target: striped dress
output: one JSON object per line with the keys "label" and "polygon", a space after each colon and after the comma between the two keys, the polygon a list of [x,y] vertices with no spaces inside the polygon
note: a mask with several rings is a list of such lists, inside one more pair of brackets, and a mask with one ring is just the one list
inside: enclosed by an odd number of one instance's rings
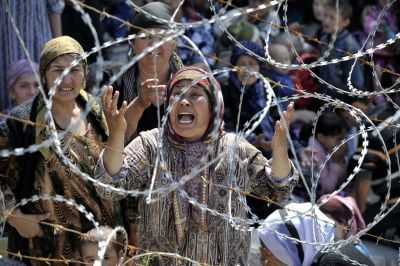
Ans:
{"label": "striped dress", "polygon": [[[10,65],[20,59],[31,59],[38,62],[42,48],[47,41],[52,38],[52,34],[50,26],[48,13],[52,12],[57,13],[62,13],[64,6],[64,0],[2,0],[0,3],[0,32],[2,33],[0,37],[0,58],[2,59],[0,62],[0,110],[4,110],[10,106],[10,101],[7,88],[7,71]],[[28,58],[15,30],[16,25],[25,47],[29,54]]]}

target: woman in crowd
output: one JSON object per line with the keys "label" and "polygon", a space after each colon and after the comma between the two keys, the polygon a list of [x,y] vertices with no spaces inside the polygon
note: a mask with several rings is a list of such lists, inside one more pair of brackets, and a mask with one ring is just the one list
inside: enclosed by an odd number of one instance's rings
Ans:
{"label": "woman in crowd", "polygon": [[[38,94],[39,90],[38,91],[39,82],[35,76],[35,72],[38,73],[39,67],[36,62],[32,62],[32,67],[28,60],[23,59],[18,61],[11,65],[8,72],[7,81],[7,88],[11,102],[12,107],[19,105],[25,102]],[[11,111],[11,107],[2,113],[6,115]]]}
{"label": "woman in crowd", "polygon": [[[124,99],[129,105],[125,114],[128,127],[126,134],[127,139],[131,139],[135,134],[145,130],[149,130],[158,126],[158,112],[157,103],[161,106],[160,110],[162,118],[165,92],[165,86],[173,74],[183,66],[181,61],[175,51],[176,44],[175,41],[167,41],[151,52],[147,52],[139,61],[122,74],[122,76],[113,83],[114,90],[119,91],[120,95],[119,107]],[[140,7],[144,12],[139,12],[134,15],[130,34],[146,34],[146,37],[136,38],[132,41],[131,52],[135,55],[142,54],[145,49],[149,49],[163,38],[158,33],[169,29],[168,23],[163,23],[160,20],[170,21],[172,13],[168,5],[160,2],[152,2]],[[124,65],[117,65],[106,71],[105,75],[106,85],[112,76],[118,73]],[[160,19],[157,20],[144,13],[145,12]]]}
{"label": "woman in crowd", "polygon": [[[80,44],[70,37],[63,36],[51,40],[45,44],[40,59],[40,77],[45,91],[55,88],[51,110],[58,134],[59,142],[66,157],[83,172],[92,176],[97,159],[101,149],[101,142],[105,142],[109,133],[100,107],[85,90],[86,61],[79,58],[84,52]],[[101,224],[112,226],[119,220],[115,213],[118,207],[115,203],[100,198],[92,185],[70,169],[56,153],[53,147],[41,146],[38,151],[17,156],[0,158],[0,183],[8,210],[23,199],[38,195],[48,194],[52,195],[59,194],[80,204],[93,214],[93,218]],[[10,228],[8,238],[8,251],[26,256],[50,258],[60,260],[79,258],[78,243],[79,235],[39,223],[43,221],[84,233],[94,225],[76,209],[62,202],[50,200],[39,200],[19,207],[7,218]],[[46,125],[46,107],[42,95],[38,96],[14,108],[10,114],[19,120],[9,118],[0,129],[0,149],[26,148],[32,145],[40,145],[47,141],[52,129]],[[56,86],[55,82],[74,60],[82,60],[62,78],[61,83]],[[89,111],[86,117],[84,114],[86,107]],[[24,121],[34,122],[35,126]]]}
{"label": "woman in crowd", "polygon": [[[96,178],[105,183],[126,189],[149,189],[153,171],[156,170],[154,189],[168,186],[194,171],[194,177],[178,189],[148,205],[142,199],[139,204],[139,248],[152,251],[176,253],[202,263],[213,265],[233,265],[246,263],[250,240],[250,234],[239,231],[223,217],[212,215],[195,204],[191,203],[189,198],[200,204],[204,204],[224,215],[232,215],[233,223],[246,228],[244,221],[246,214],[244,197],[237,194],[248,192],[277,201],[287,198],[298,180],[298,175],[288,158],[285,126],[283,119],[289,124],[293,110],[293,104],[284,113],[282,119],[276,122],[273,144],[273,160],[268,160],[255,148],[244,140],[223,130],[223,101],[220,86],[212,75],[199,68],[193,67],[185,67],[176,73],[167,86],[166,110],[170,110],[167,121],[163,129],[161,151],[164,157],[160,167],[154,169],[157,153],[157,140],[160,129],[143,132],[125,148],[125,158],[122,152],[124,148],[124,136],[127,125],[124,116],[126,102],[118,112],[117,108],[118,94],[113,97],[111,86],[102,101],[110,130],[110,138],[96,168]],[[169,257],[163,257],[158,260],[163,266],[179,263]],[[101,195],[115,199],[121,196],[102,189],[97,189]],[[203,164],[214,159],[216,161],[209,166]],[[178,191],[187,193],[188,198]],[[232,193],[233,187],[239,191]],[[229,206],[230,194],[232,202]],[[233,153],[238,157],[232,158]],[[157,197],[156,191],[153,197]]]}

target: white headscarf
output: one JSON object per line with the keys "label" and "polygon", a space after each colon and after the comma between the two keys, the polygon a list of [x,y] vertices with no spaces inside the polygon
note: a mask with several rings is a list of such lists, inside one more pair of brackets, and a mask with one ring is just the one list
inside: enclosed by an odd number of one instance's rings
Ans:
{"label": "white headscarf", "polygon": [[286,219],[291,221],[297,231],[300,240],[310,243],[316,243],[313,245],[301,243],[304,256],[302,264],[299,257],[296,245],[291,240],[280,235],[278,233],[286,235],[293,238],[289,232],[278,210],[269,215],[259,228],[258,232],[260,239],[263,243],[272,253],[277,258],[282,262],[290,266],[311,265],[313,258],[322,247],[330,243],[334,238],[334,221],[321,212],[318,208],[310,203],[293,203],[286,206],[287,215]]}

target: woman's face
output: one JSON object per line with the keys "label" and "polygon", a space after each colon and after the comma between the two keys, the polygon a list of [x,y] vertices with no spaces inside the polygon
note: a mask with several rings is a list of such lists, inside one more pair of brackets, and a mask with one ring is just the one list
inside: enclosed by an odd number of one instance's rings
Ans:
{"label": "woman's face", "polygon": [[322,21],[324,17],[324,5],[326,1],[327,0],[314,0],[313,3],[313,7],[312,5],[314,16],[315,17],[317,21],[322,22]]}
{"label": "woman's face", "polygon": [[25,102],[38,94],[39,90],[38,89],[39,84],[34,74],[23,74],[17,81],[14,86],[11,90],[10,95],[13,100],[14,100],[16,105],[19,105]]}
{"label": "woman's face", "polygon": [[[207,94],[203,87],[198,84],[194,84],[186,91],[172,107],[169,117],[172,128],[176,134],[182,137],[185,142],[192,142],[200,140],[206,132],[211,118],[210,105],[209,99]],[[190,80],[184,80],[175,84],[172,90],[169,105],[173,104],[174,97],[179,95],[193,82]]]}
{"label": "woman's face", "polygon": [[[175,48],[175,41],[170,41],[164,43],[160,46],[151,52],[146,54],[143,58],[139,61],[147,66],[152,66],[155,59],[157,64],[167,64],[171,57]],[[146,37],[138,38],[133,41],[132,47],[136,55],[141,54],[144,50],[144,49],[148,48],[162,40],[163,38],[162,36],[152,35],[147,35]],[[156,32],[165,31],[164,29],[156,28],[152,28],[147,30]],[[140,31],[139,34],[148,32],[146,31]]]}
{"label": "woman's face", "polygon": [[252,85],[257,82],[257,77],[254,75],[250,73],[253,72],[260,72],[260,66],[257,60],[254,58],[250,56],[246,55],[241,55],[238,59],[236,65],[238,68],[237,74],[239,81],[243,83],[245,82],[245,85],[248,86]]}
{"label": "woman's face", "polygon": [[[73,67],[66,76],[64,76],[60,84],[57,86],[55,95],[53,96],[54,101],[74,101],[79,94],[83,86],[85,78],[85,71],[83,66],[80,64]],[[64,55],[57,58],[51,62],[48,68],[45,73],[45,82],[48,89],[52,88],[54,86],[57,79],[62,74],[65,69],[69,67],[76,57],[73,55]]]}

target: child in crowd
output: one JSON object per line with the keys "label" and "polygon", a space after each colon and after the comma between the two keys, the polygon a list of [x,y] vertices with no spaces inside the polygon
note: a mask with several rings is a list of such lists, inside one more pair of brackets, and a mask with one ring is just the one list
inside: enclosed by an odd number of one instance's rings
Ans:
{"label": "child in crowd", "polygon": [[326,0],[313,0],[312,8],[314,17],[315,20],[307,24],[301,24],[297,22],[295,22],[289,25],[289,28],[294,31],[303,33],[306,37],[305,37],[310,43],[312,45],[317,48],[318,44],[315,40],[320,40],[320,38],[322,34],[322,21],[324,18],[324,5],[326,4]]}
{"label": "child in crowd", "polygon": [[[228,79],[221,80],[221,85],[225,107],[224,115],[225,129],[231,132],[245,131],[246,125],[250,121],[257,121],[252,119],[266,107],[266,95],[263,81],[256,76],[255,73],[264,73],[265,64],[254,55],[249,54],[248,50],[261,57],[265,56],[264,49],[256,43],[249,41],[244,41],[240,43],[245,49],[235,46],[232,53],[231,60],[231,64],[239,69],[235,72],[231,71]],[[259,125],[247,139],[251,143],[263,152],[263,154],[270,156],[272,151],[271,143],[274,130],[274,122],[268,112]],[[266,218],[271,211],[266,203],[253,197],[247,197],[248,204],[254,213],[259,217]]]}
{"label": "child in crowd", "polygon": [[[333,48],[326,59],[328,61],[341,58],[350,54],[355,54],[361,48],[359,44],[346,28],[350,23],[352,15],[352,6],[348,0],[339,0],[339,7],[337,11],[336,6],[336,0],[326,0],[324,16],[322,23],[324,33],[321,38],[322,44],[319,45],[321,54],[322,56],[327,51],[330,40],[333,34],[336,34],[336,39]],[[346,61],[324,65],[319,68],[320,78],[335,88],[334,89],[322,84],[321,91],[320,92],[348,103],[352,102],[358,97],[348,94],[350,91],[347,85],[347,79],[351,72],[351,82],[354,87],[359,90],[364,90],[364,69],[362,64],[358,59],[353,69],[354,60],[348,60]],[[348,91],[344,93],[340,93],[338,89]]]}
{"label": "child in crowd", "polygon": [[[318,172],[320,172],[320,176],[318,181],[319,187],[317,190],[317,195],[329,194],[335,191],[345,179],[347,167],[346,153],[347,151],[347,143],[341,146],[331,157],[325,166],[321,170],[321,167],[334,147],[338,145],[345,136],[347,131],[345,121],[337,114],[333,112],[328,112],[321,115],[318,120],[315,131],[315,138],[310,136],[307,147],[300,151],[301,163],[302,167],[307,168],[311,167],[313,160],[313,174],[314,182]],[[341,192],[342,194],[346,194],[346,192]]]}
{"label": "child in crowd", "polygon": [[[282,33],[274,38],[274,44],[281,44],[286,46],[290,52],[291,60],[292,64],[309,64],[317,60],[319,56],[318,50],[314,48],[304,40],[302,36],[289,33],[289,37],[286,33]],[[314,94],[318,89],[318,84],[315,78],[311,74],[309,70],[305,68],[299,68],[288,71],[288,73],[291,77],[292,81],[297,89],[299,94],[302,94],[302,90],[303,91],[310,94]],[[319,106],[317,106],[317,102],[314,98],[308,97],[303,97],[305,98],[300,98],[295,101],[295,106],[296,110],[301,109],[317,110]],[[295,49],[296,53],[293,52],[293,48]],[[315,70],[312,71],[315,73]]]}
{"label": "child in crowd", "polygon": [[94,228],[86,233],[81,241],[81,245],[80,250],[82,259],[85,265],[93,265],[95,261],[99,259],[98,255],[99,249],[99,242],[105,241],[113,234],[104,254],[104,257],[102,261],[102,265],[107,266],[117,266],[122,265],[124,258],[123,245],[118,241],[118,237],[117,233],[113,233],[113,229],[107,226],[100,226],[98,229]]}
{"label": "child in crowd", "polygon": [[[271,84],[278,99],[279,100],[284,97],[289,97],[295,94],[296,90],[296,87],[293,81],[291,76],[289,74],[289,69],[281,68],[283,67],[275,66],[271,65],[268,70],[267,75],[273,82],[273,84]],[[269,52],[272,59],[279,63],[291,65],[291,58],[289,49],[285,45],[279,44],[273,44],[269,46]],[[280,102],[280,106],[282,110],[287,108],[289,101]],[[277,114],[273,115],[277,117]]]}
{"label": "child in crowd", "polygon": [[[250,41],[245,41],[241,42],[245,49],[235,45],[231,58],[231,64],[239,68],[237,72],[231,71],[227,80],[220,81],[225,105],[224,121],[226,130],[233,132],[241,131],[245,129],[245,124],[266,107],[266,97],[264,84],[261,79],[258,79],[254,73],[264,73],[264,63],[255,56],[248,53],[247,49],[260,57],[264,57],[264,51],[262,47],[255,43]],[[268,113],[261,122],[254,132],[256,136],[251,141],[259,148],[265,152],[271,152],[270,142],[273,134],[273,122]]]}

